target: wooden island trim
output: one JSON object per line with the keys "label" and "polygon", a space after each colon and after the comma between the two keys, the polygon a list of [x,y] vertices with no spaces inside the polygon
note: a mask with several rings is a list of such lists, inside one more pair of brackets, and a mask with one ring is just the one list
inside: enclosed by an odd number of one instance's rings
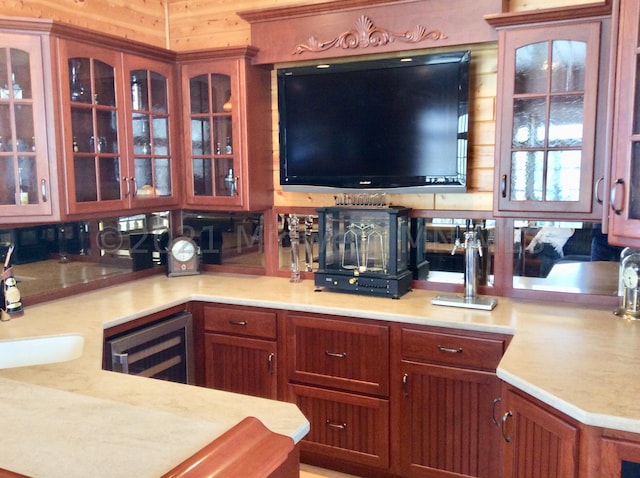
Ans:
{"label": "wooden island trim", "polygon": [[292,439],[289,437],[271,432],[256,417],[247,417],[195,454],[178,465],[161,478],[195,478],[199,477],[222,478],[244,478],[248,477],[293,478],[299,476],[299,455]]}

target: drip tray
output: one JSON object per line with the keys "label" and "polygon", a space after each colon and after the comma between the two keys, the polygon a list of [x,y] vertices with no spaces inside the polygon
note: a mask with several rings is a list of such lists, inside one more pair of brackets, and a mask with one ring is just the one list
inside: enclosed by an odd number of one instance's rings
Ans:
{"label": "drip tray", "polygon": [[466,298],[462,296],[446,295],[438,295],[430,302],[434,305],[449,306],[454,307],[475,309],[484,310],[492,310],[497,304],[497,300],[493,298],[482,297]]}

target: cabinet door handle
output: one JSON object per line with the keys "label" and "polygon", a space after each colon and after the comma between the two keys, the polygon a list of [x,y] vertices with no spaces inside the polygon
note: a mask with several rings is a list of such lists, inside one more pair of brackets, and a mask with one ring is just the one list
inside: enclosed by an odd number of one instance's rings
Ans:
{"label": "cabinet door handle", "polygon": [[347,428],[347,424],[343,422],[342,423],[334,422],[328,419],[326,421],[326,425],[330,428],[342,430],[344,430]]}
{"label": "cabinet door handle", "polygon": [[437,347],[439,351],[447,353],[456,353],[454,354],[462,353],[464,349],[460,348],[451,348],[445,347],[441,345],[438,345]]}
{"label": "cabinet door handle", "polygon": [[47,188],[47,184],[46,179],[42,179],[41,182],[41,193],[43,202],[47,202],[48,201]]}
{"label": "cabinet door handle", "polygon": [[497,427],[499,427],[499,424],[495,417],[495,412],[497,404],[501,402],[501,397],[498,397],[494,399],[492,409],[492,420],[493,424]]}
{"label": "cabinet door handle", "polygon": [[274,361],[275,355],[274,353],[270,353],[268,356],[267,364],[268,366],[268,371],[272,376],[274,373]]}
{"label": "cabinet door handle", "polygon": [[345,358],[347,357],[347,353],[337,353],[326,350],[325,353],[326,356],[338,358]]}
{"label": "cabinet door handle", "polygon": [[624,207],[623,203],[620,208],[616,208],[616,193],[618,189],[622,189],[624,193],[624,179],[618,178],[612,186],[610,193],[610,206],[616,215],[620,215]]}
{"label": "cabinet door handle", "polygon": [[601,186],[604,181],[604,177],[602,177],[596,182],[595,186],[594,191],[595,198],[598,204],[603,204],[603,200],[601,197],[600,192]]}
{"label": "cabinet door handle", "polygon": [[512,438],[506,435],[506,423],[509,417],[513,416],[512,412],[511,411],[507,411],[503,416],[502,418],[502,422],[501,431],[503,438],[504,439],[506,443],[511,443],[512,439]]}
{"label": "cabinet door handle", "polygon": [[136,197],[137,193],[137,182],[135,177],[131,177],[130,180],[133,185],[132,196],[135,197]]}
{"label": "cabinet door handle", "polygon": [[230,320],[228,321],[230,325],[245,326],[249,325],[247,321],[242,321]]}
{"label": "cabinet door handle", "polygon": [[128,198],[130,195],[130,187],[129,180],[127,177],[123,177],[122,179],[125,184],[126,187],[125,192],[125,198]]}
{"label": "cabinet door handle", "polygon": [[507,175],[505,174],[503,174],[501,178],[500,187],[501,194],[502,198],[506,198],[507,194]]}
{"label": "cabinet door handle", "polygon": [[409,393],[408,392],[408,382],[409,376],[406,372],[403,376],[402,381],[402,392],[404,397],[408,397]]}

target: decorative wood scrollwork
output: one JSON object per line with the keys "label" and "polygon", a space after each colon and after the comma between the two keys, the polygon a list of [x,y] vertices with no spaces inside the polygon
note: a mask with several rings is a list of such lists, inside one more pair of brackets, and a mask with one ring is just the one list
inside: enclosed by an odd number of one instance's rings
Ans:
{"label": "decorative wood scrollwork", "polygon": [[371,19],[364,14],[357,19],[354,29],[345,32],[333,39],[328,41],[320,42],[312,35],[306,44],[298,44],[292,54],[301,54],[305,52],[318,52],[325,51],[333,47],[345,49],[351,49],[384,46],[397,40],[402,42],[411,43],[417,43],[428,39],[436,41],[447,38],[446,34],[437,30],[428,31],[424,26],[417,25],[411,30],[400,33],[393,32],[383,28],[376,27]]}

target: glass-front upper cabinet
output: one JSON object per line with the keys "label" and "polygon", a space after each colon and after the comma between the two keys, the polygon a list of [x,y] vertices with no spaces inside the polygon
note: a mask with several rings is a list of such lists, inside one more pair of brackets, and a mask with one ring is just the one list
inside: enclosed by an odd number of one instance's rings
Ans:
{"label": "glass-front upper cabinet", "polygon": [[186,54],[180,58],[183,96],[183,112],[186,203],[201,208],[232,210],[260,210],[270,206],[273,200],[273,161],[272,157],[270,75],[269,70],[252,66],[249,59],[257,51],[251,47],[214,49],[203,58],[202,53]]}
{"label": "glass-front upper cabinet", "polygon": [[175,205],[179,199],[176,190],[176,162],[174,158],[174,139],[176,135],[173,117],[175,105],[173,82],[174,78],[174,65],[133,56],[125,56],[125,65],[129,80],[126,90],[130,130],[128,152],[132,162],[128,167],[126,186],[127,191],[134,206],[161,205]]}
{"label": "glass-front upper cabinet", "polygon": [[640,42],[639,38],[640,4],[638,0],[622,0],[621,7],[618,48],[618,57],[616,93],[616,117],[614,121],[614,144],[613,155],[610,223],[609,240],[613,243],[637,248],[640,247],[640,74]]}
{"label": "glass-front upper cabinet", "polygon": [[52,213],[51,190],[45,102],[43,64],[43,51],[39,36],[0,33],[0,214],[2,223],[7,223],[24,221],[26,217],[49,217]]}
{"label": "glass-front upper cabinet", "polygon": [[500,30],[499,35],[499,102],[497,134],[497,152],[499,160],[495,186],[496,198],[494,209],[495,215],[509,215],[513,213],[541,212],[588,215],[595,210],[594,184],[601,176],[595,169],[596,118],[599,69],[600,21]]}
{"label": "glass-front upper cabinet", "polygon": [[119,53],[75,42],[62,41],[61,70],[63,103],[68,100],[69,109],[62,114],[69,117],[64,132],[68,214],[125,209],[132,189],[122,163],[120,143],[123,137],[121,128],[123,123],[122,100],[118,84],[121,73]]}

